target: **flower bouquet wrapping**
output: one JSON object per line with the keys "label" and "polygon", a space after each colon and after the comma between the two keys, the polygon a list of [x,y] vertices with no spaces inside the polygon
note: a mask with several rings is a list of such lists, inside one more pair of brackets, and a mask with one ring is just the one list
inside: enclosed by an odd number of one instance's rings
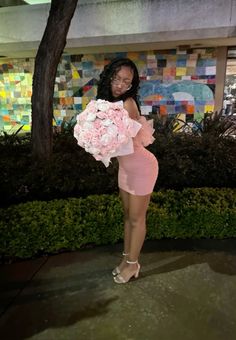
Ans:
{"label": "flower bouquet wrapping", "polygon": [[77,140],[78,144],[85,149],[85,151],[90,153],[98,161],[102,161],[107,168],[112,157],[130,154],[134,152],[132,137],[135,137],[142,125],[129,117],[128,111],[123,108],[123,102],[111,102],[99,99],[96,101],[94,100],[90,101],[85,110],[78,115],[77,116],[77,122],[74,128],[74,136]]}

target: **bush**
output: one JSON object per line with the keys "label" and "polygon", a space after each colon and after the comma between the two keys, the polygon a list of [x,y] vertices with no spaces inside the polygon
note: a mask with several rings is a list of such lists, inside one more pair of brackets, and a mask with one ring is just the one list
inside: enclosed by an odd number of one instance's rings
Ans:
{"label": "bush", "polygon": [[113,163],[107,168],[100,162],[98,162],[81,148],[77,146],[75,139],[71,136],[65,135],[56,137],[54,143],[55,143],[54,152],[50,161],[40,162],[34,161],[31,155],[30,142],[26,145],[0,145],[0,150],[1,154],[0,161],[1,174],[0,179],[1,194],[0,203],[2,206],[29,201],[38,200],[49,200],[74,196],[84,197],[91,194],[107,194],[117,192],[117,161],[113,159]]}
{"label": "bush", "polygon": [[213,139],[190,135],[182,134],[177,134],[172,136],[156,135],[155,143],[150,147],[151,151],[158,157],[160,173],[154,190],[156,191],[160,188],[180,190],[189,187],[209,187],[222,188],[227,187],[232,188],[236,188],[236,139],[228,138]]}
{"label": "bush", "polygon": [[[157,183],[155,188],[156,192],[160,188],[180,190],[187,187],[193,188],[206,187],[225,188],[223,187],[236,188],[236,120],[234,116],[223,116],[222,111],[218,113],[206,113],[204,117],[200,122],[196,121],[189,123],[185,123],[175,118],[167,117],[154,117],[155,141],[149,148],[158,158],[160,171]],[[181,123],[181,128],[177,127],[179,122]]]}
{"label": "bush", "polygon": [[[4,135],[0,140],[0,167],[1,171],[0,182],[1,193],[0,204],[2,206],[29,201],[40,200],[48,200],[71,197],[84,197],[91,195],[111,194],[117,192],[117,177],[118,165],[116,159],[112,159],[112,164],[107,168],[78,146],[73,135],[73,123],[63,127],[61,132],[54,134],[54,146],[52,160],[43,163],[35,162],[31,156],[30,136],[20,136],[16,135],[10,136]],[[205,123],[198,123],[198,128],[193,133],[183,132],[176,132],[176,120],[169,120],[165,121],[155,118],[155,142],[148,148],[158,157],[160,173],[154,190],[167,189],[181,190],[185,188],[211,187],[220,188],[236,188],[236,138],[231,136],[234,132],[235,122],[231,117],[209,116],[205,117]]]}
{"label": "bush", "polygon": [[[123,216],[121,204],[117,195],[95,195],[84,198],[71,198],[58,200],[29,202],[11,206],[0,210],[0,253],[3,258],[30,258],[38,255],[57,252],[63,250],[75,250],[88,245],[97,245],[115,243],[123,237]],[[151,239],[172,238],[214,238],[219,239],[231,237],[236,237],[236,189],[186,189],[182,191],[169,190],[153,193],[151,203],[148,211],[147,226],[147,238]]]}

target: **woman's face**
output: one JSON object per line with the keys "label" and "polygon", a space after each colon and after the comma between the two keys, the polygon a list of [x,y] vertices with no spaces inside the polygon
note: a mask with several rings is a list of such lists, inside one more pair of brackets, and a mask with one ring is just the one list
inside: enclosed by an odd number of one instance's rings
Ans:
{"label": "woman's face", "polygon": [[118,72],[114,74],[113,78],[111,80],[111,89],[113,97],[115,97],[115,98],[120,96],[130,89],[132,85],[133,75],[133,71],[130,67],[126,66],[121,66],[120,70],[118,70]]}

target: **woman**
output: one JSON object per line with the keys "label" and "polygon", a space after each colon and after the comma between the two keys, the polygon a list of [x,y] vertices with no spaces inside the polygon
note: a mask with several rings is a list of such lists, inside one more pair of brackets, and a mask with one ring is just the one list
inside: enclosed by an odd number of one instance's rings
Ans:
{"label": "woman", "polygon": [[135,65],[129,58],[117,58],[104,67],[98,84],[97,99],[102,99],[113,102],[122,100],[125,109],[128,111],[130,118],[135,120],[142,124],[142,127],[138,133],[133,139],[134,149],[134,153],[124,156],[117,157],[119,163],[118,182],[124,213],[124,247],[123,258],[121,262],[112,272],[115,283],[126,283],[133,277],[137,278],[139,274],[140,268],[138,261],[141,249],[143,245],[146,233],[146,214],[150,200],[151,195],[158,175],[158,163],[154,155],[143,147],[153,142],[152,129],[144,117],[140,117],[140,110],[137,95],[139,84],[139,75]]}

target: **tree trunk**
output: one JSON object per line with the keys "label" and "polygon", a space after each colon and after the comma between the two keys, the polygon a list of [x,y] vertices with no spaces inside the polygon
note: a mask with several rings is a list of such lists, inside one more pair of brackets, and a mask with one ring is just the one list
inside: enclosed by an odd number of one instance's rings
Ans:
{"label": "tree trunk", "polygon": [[31,135],[32,139],[32,147],[33,155],[38,159],[49,159],[52,153],[53,130],[52,126],[53,112],[53,104],[54,86],[57,69],[60,59],[62,53],[66,44],[66,39],[72,17],[76,8],[78,0],[52,0],[48,19],[44,34],[38,49],[35,61],[35,68],[33,77],[32,104],[32,131]]}

